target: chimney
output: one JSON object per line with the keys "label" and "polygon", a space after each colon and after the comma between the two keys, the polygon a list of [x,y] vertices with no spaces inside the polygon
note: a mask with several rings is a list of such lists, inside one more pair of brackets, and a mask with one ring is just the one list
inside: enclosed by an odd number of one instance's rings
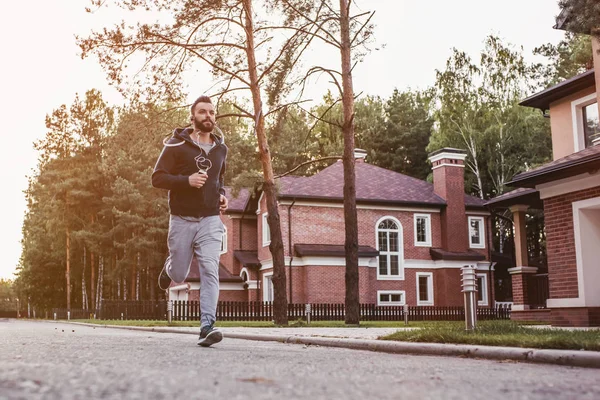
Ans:
{"label": "chimney", "polygon": [[432,164],[434,192],[441,197],[447,202],[447,206],[441,213],[442,235],[442,249],[453,252],[464,252],[468,250],[468,230],[464,199],[465,195],[464,184],[464,171],[465,159],[467,154],[464,150],[449,148],[444,148],[434,152],[429,155],[429,160]]}
{"label": "chimney", "polygon": [[354,153],[354,158],[356,162],[365,162],[366,156],[367,158],[367,151],[363,149],[355,148]]}

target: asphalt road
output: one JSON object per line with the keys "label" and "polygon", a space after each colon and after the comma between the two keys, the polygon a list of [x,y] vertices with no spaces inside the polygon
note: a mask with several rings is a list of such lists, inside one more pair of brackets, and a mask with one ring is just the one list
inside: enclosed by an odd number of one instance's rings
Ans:
{"label": "asphalt road", "polygon": [[228,339],[210,349],[196,346],[196,337],[191,335],[146,332],[79,326],[59,323],[0,320],[0,399],[324,399],[540,399],[600,399],[600,370],[547,365],[442,357],[397,355],[333,348]]}

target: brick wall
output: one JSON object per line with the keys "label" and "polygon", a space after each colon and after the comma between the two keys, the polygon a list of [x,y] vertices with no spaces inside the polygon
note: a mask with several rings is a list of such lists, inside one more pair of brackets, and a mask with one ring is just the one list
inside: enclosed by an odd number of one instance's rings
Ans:
{"label": "brick wall", "polygon": [[[345,241],[345,233],[343,208],[304,206],[295,205],[291,210],[292,222],[292,245],[299,243],[311,243],[343,245]],[[366,245],[376,248],[376,223],[383,217],[390,216],[395,218],[400,222],[403,237],[404,259],[431,259],[429,253],[429,247],[415,247],[414,242],[414,212],[402,211],[366,210],[359,209],[357,214],[359,230],[358,235],[360,245]],[[432,247],[441,247],[440,218],[439,212],[417,212],[421,214],[430,214],[431,218],[432,242]],[[287,206],[280,207],[282,231],[286,256],[289,255],[287,211]]]}
{"label": "brick wall", "polygon": [[595,307],[591,308],[559,308],[551,309],[550,316],[550,321],[553,326],[577,326],[581,327],[600,326],[600,307]]}
{"label": "brick wall", "polygon": [[541,309],[537,310],[531,310],[519,311],[511,310],[511,320],[516,321],[533,321],[547,323],[551,323],[551,311],[548,309]]}
{"label": "brick wall", "polygon": [[[417,305],[417,288],[416,276],[417,272],[433,272],[434,306],[463,306],[463,295],[461,291],[461,273],[459,268],[437,269],[405,269],[405,280],[377,280],[377,268],[359,267],[359,302],[364,303],[377,303],[377,291],[405,291],[406,301],[409,305]],[[292,284],[292,302],[297,303],[345,303],[345,266],[307,266],[292,268],[293,279]],[[286,268],[287,287],[290,291],[289,268]],[[261,271],[261,286],[264,281],[263,277],[265,273],[271,273],[272,269]],[[488,276],[488,300],[491,301],[490,281]]]}
{"label": "brick wall", "polygon": [[544,199],[544,209],[547,243],[547,254],[550,298],[578,298],[578,287],[572,207],[573,202],[600,196],[600,187],[597,187]]}

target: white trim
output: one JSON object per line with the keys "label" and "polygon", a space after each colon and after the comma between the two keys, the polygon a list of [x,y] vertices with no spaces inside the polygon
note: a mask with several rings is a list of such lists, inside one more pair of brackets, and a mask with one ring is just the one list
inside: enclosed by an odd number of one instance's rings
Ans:
{"label": "white trim", "polygon": [[537,273],[538,269],[537,267],[524,266],[520,266],[518,267],[508,268],[507,271],[510,275],[519,274],[532,274]]}
{"label": "white trim", "polygon": [[[468,219],[468,225],[469,247],[477,249],[486,249],[485,232],[486,228],[485,223],[485,218],[481,217],[477,217],[469,216]],[[480,221],[479,231],[481,242],[480,244],[475,244],[471,242],[472,236],[470,232],[471,228],[471,220],[476,220]]]}
{"label": "white trim", "polygon": [[228,230],[224,223],[223,225],[224,229],[224,231],[222,236],[222,240],[221,244],[222,250],[220,251],[220,255],[226,254],[228,251]]}
{"label": "white trim", "polygon": [[264,190],[259,197],[257,205],[256,215],[260,215],[261,214],[261,210],[260,206],[264,195]]}
{"label": "white trim", "polygon": [[[433,272],[416,272],[416,287],[417,305],[426,305],[430,306],[434,305],[434,300],[433,277]],[[420,301],[420,285],[419,278],[422,277],[427,277],[428,279],[427,284],[428,300],[424,301]]]}
{"label": "white trim", "polygon": [[464,161],[466,159],[467,155],[468,154],[463,153],[443,152],[442,152],[428,158],[431,163],[433,163],[442,159],[452,159]]}
{"label": "white trim", "polygon": [[[224,282],[226,283],[221,283],[219,284],[219,288],[220,290],[241,291],[245,290],[242,282],[237,283],[235,282]],[[200,290],[200,282],[192,282],[188,283],[190,292],[191,291],[196,290]]]}
{"label": "white trim", "polygon": [[[263,301],[267,302],[268,301],[273,301],[274,299],[274,289],[272,281],[273,272],[268,272],[263,274],[262,281],[262,289],[263,287],[262,293]],[[273,286],[273,299],[269,300],[268,297],[268,291],[267,278],[271,276],[270,283],[272,288]]]}
{"label": "white trim", "polygon": [[581,190],[592,188],[600,185],[600,174],[596,173],[594,174],[584,173],[582,174],[542,184],[536,185],[536,189],[539,191],[540,199],[544,199]]}
{"label": "white trim", "polygon": [[460,261],[438,260],[426,260],[412,259],[408,259],[404,261],[404,268],[413,269],[461,269],[466,265],[470,265],[475,266],[478,271],[488,271],[490,268],[491,262],[487,261],[474,262],[470,261]]}
{"label": "white trim", "polygon": [[[303,257],[294,257],[292,261],[292,266],[296,267],[319,266],[345,266],[346,262],[345,257],[341,256],[330,257],[320,256],[307,256]],[[358,263],[359,267],[376,267],[377,257],[359,257]],[[273,268],[273,263],[271,259],[269,260],[261,261],[260,271],[271,269]],[[285,255],[284,260],[285,265],[289,267],[290,261],[290,257]]]}
{"label": "white trim", "polygon": [[595,93],[586,96],[575,100],[571,102],[571,111],[573,132],[574,146],[574,152],[577,152],[585,148],[585,142],[583,121],[583,117],[581,112],[582,108],[587,106],[595,102],[597,98]]}
{"label": "white trim", "polygon": [[[359,209],[389,211],[417,212],[428,213],[441,213],[441,207],[433,208],[407,207],[402,206],[384,205],[373,205],[357,204],[357,209]],[[311,201],[299,200],[294,203],[294,207],[312,207],[335,208],[344,208],[343,203],[322,202],[316,201]],[[290,205],[293,201],[283,200],[279,204],[283,206]]]}
{"label": "white trim", "polygon": [[466,211],[467,216],[468,215],[479,216],[490,216],[491,214],[490,212],[482,211]]}
{"label": "white trim", "polygon": [[526,311],[530,309],[530,306],[528,305],[514,304],[512,305],[511,306],[511,311]]}
{"label": "white trim", "polygon": [[[460,269],[466,265],[471,265],[476,267],[478,271],[488,271],[492,262],[486,261],[475,262],[469,261],[430,260],[410,259],[404,259],[404,269]],[[336,257],[309,256],[305,257],[294,257],[292,266],[297,267],[322,266],[345,266],[346,262],[345,258],[340,256]],[[359,267],[378,268],[377,257],[359,257]],[[260,271],[272,269],[273,265],[272,260],[261,261],[261,266]],[[289,262],[290,258],[286,255],[285,260],[285,265],[289,267]]]}
{"label": "white trim", "polygon": [[529,205],[522,204],[519,204],[511,206],[510,205],[509,210],[512,212],[510,213],[521,212],[527,212],[529,209]]}
{"label": "white trim", "polygon": [[[383,216],[376,221],[375,228],[375,239],[376,249],[379,250],[379,229],[378,227],[381,222],[389,219],[396,223],[398,227],[397,234],[398,232],[398,252],[393,252],[389,251],[385,253],[392,255],[397,255],[398,259],[398,275],[380,275],[379,268],[379,257],[381,257],[381,250],[379,256],[377,256],[377,280],[404,280],[404,240],[403,227],[399,220],[392,216]],[[391,273],[391,265],[389,266],[390,271]]]}
{"label": "white trim", "polygon": [[242,291],[246,289],[243,287],[243,283],[225,282],[227,283],[220,283],[219,286],[219,290]]}
{"label": "white trim", "polygon": [[433,167],[432,166],[432,170],[434,170],[438,168],[447,166],[450,167],[458,167],[463,168],[466,166],[463,164],[451,164],[444,163],[437,165]]}
{"label": "white trim", "polygon": [[[380,306],[403,305],[406,303],[406,296],[405,291],[399,290],[378,290],[377,293],[377,305]],[[401,295],[401,300],[398,302],[381,302],[380,299],[380,295],[382,294],[397,295]]]}
{"label": "white trim", "polygon": [[[240,271],[239,275],[243,280],[243,275],[245,272],[248,279],[250,278],[250,273],[247,267],[242,267]],[[248,281],[247,279],[246,282]]]}
{"label": "white trim", "polygon": [[245,282],[248,286],[247,287],[248,290],[252,289],[253,290],[257,290],[258,288],[258,280],[249,280]]}
{"label": "white trim", "polygon": [[[268,213],[266,212],[262,214],[262,243],[263,247],[267,247],[271,243],[270,236],[270,228],[267,221]],[[268,234],[269,238],[267,241],[267,232],[269,235]]]}
{"label": "white trim", "polygon": [[257,215],[243,214],[240,211],[238,215],[238,213],[234,214],[227,214],[228,218],[233,219],[242,219],[242,218],[246,220],[253,220],[257,219]]}
{"label": "white trim", "polygon": [[[414,229],[414,246],[419,247],[431,247],[432,245],[431,219],[431,214],[419,214],[415,213],[413,217],[414,225],[413,223]],[[426,223],[425,242],[419,242],[417,238],[417,222],[419,218],[426,218]]]}
{"label": "white trim", "polygon": [[478,285],[478,291],[481,290],[482,295],[482,299],[480,302],[478,299],[478,306],[489,306],[488,285],[488,278],[487,274],[483,273],[477,273],[476,275],[477,279],[482,278],[483,283],[481,289]]}
{"label": "white trim", "polygon": [[551,309],[554,308],[568,308],[581,307],[585,307],[585,301],[581,298],[561,298],[557,299],[547,299],[547,307]]}
{"label": "white trim", "polygon": [[186,290],[190,289],[190,284],[188,283],[185,283],[169,287],[169,290],[175,291]]}
{"label": "white trim", "polygon": [[[584,306],[592,307],[596,307],[600,306],[600,296],[597,295],[600,291],[600,279],[594,279],[593,273],[598,266],[597,264],[593,267],[589,262],[584,270],[584,253],[582,233],[581,228],[581,211],[587,209],[594,209],[597,211],[600,207],[600,197],[596,197],[588,199],[574,202],[572,204],[574,235],[576,258],[577,275],[578,285],[578,297],[583,300]],[[586,282],[588,289],[592,289],[587,297]],[[588,273],[586,278],[586,268]],[[588,255],[587,260],[591,259]]]}

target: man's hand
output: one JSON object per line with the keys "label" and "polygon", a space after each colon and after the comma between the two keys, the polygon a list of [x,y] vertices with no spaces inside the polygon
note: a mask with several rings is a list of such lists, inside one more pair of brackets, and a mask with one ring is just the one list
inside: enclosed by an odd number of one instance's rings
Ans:
{"label": "man's hand", "polygon": [[226,211],[228,207],[228,200],[224,195],[220,195],[220,212],[222,213]]}
{"label": "man's hand", "polygon": [[204,185],[207,179],[207,174],[194,173],[188,177],[189,184],[191,187],[200,188]]}

